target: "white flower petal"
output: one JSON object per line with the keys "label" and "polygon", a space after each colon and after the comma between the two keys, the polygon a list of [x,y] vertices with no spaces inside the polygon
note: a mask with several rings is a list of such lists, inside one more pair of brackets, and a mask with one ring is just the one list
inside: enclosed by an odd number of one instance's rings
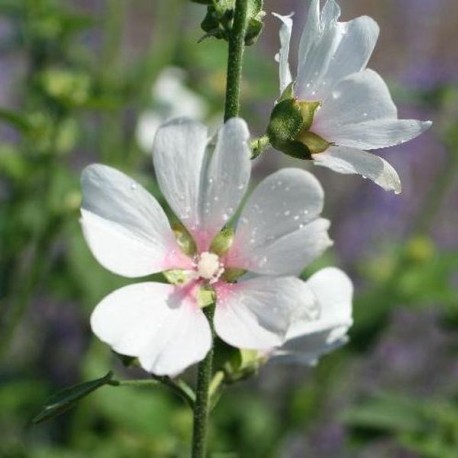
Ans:
{"label": "white flower petal", "polygon": [[211,333],[208,321],[192,297],[188,295],[185,287],[149,282],[126,286],[111,293],[98,304],[91,317],[91,326],[94,333],[104,342],[111,346],[113,350],[121,354],[138,358],[144,369],[157,375],[168,375],[173,376],[181,372],[191,365],[203,359],[211,347]]}
{"label": "white flower petal", "polygon": [[166,216],[159,204],[142,186],[124,174],[110,167],[96,164],[84,169],[81,180],[83,196],[81,221],[84,235],[93,254],[104,267],[113,272],[128,277],[138,277],[173,268],[190,268],[192,264],[190,259],[182,253],[178,246]]}
{"label": "white flower petal", "polygon": [[348,339],[346,334],[352,323],[352,304],[353,288],[351,280],[344,272],[336,268],[325,268],[313,275],[303,286],[312,290],[316,297],[321,310],[321,317],[315,321],[294,321],[288,331],[285,344],[274,352],[274,362],[280,362],[310,364],[314,364],[320,356],[346,343]]}
{"label": "white flower petal", "polygon": [[349,124],[354,124],[379,119],[397,119],[397,109],[392,99],[388,88],[382,78],[373,70],[367,69],[361,72],[351,74],[342,80],[329,94],[315,114],[313,125],[311,130],[332,142],[336,141],[334,137],[338,132],[340,127]]}
{"label": "white flower petal", "polygon": [[202,200],[201,204],[202,226],[201,230],[206,232],[210,241],[220,230],[234,214],[247,190],[251,171],[251,152],[248,145],[249,133],[246,122],[239,118],[233,118],[226,122],[219,132],[216,147],[209,159],[208,167],[202,181]]}
{"label": "white flower petal", "polygon": [[385,119],[380,119],[356,124],[341,125],[333,135],[332,140],[335,144],[352,148],[367,149],[375,149],[388,147],[398,145],[413,139],[420,135],[431,127],[431,121]]}
{"label": "white flower petal", "polygon": [[302,100],[323,100],[328,92],[343,78],[350,74],[364,69],[374,49],[379,33],[378,25],[374,20],[366,16],[359,17],[348,22],[337,22],[340,15],[340,9],[334,1],[329,0],[324,7],[320,19],[317,18],[317,8],[319,8],[319,2],[312,3],[307,23],[302,36],[299,52],[299,61],[296,85],[296,96]]}
{"label": "white flower petal", "polygon": [[298,169],[283,169],[269,176],[258,185],[250,197],[239,219],[233,244],[227,256],[227,265],[266,275],[295,275],[301,272],[305,266],[331,244],[327,234],[328,222],[317,218],[323,207],[324,194],[321,186],[316,178],[308,172]]}
{"label": "white flower petal", "polygon": [[214,320],[216,334],[226,342],[238,348],[257,349],[267,349],[281,344],[293,317],[293,313],[300,303],[301,281],[292,277],[259,277],[235,284],[223,284],[219,283],[215,286],[217,297],[217,302]]}
{"label": "white flower petal", "polygon": [[208,132],[206,127],[200,123],[186,118],[178,118],[165,123],[158,129],[153,146],[153,161],[158,182],[161,190],[170,206],[176,215],[186,226],[190,230],[200,224],[200,201],[201,177],[205,159],[208,139]]}
{"label": "white flower petal", "polygon": [[324,152],[312,155],[315,165],[323,166],[342,174],[358,174],[373,181],[384,189],[389,191],[393,191],[398,195],[401,191],[401,183],[398,175],[394,168],[385,160],[371,153],[356,149],[344,147],[330,147]]}
{"label": "white flower petal", "polygon": [[281,47],[278,55],[279,67],[280,93],[283,93],[287,86],[292,82],[292,78],[288,58],[289,60],[289,52],[291,35],[293,22],[291,18],[292,14],[288,16],[283,16],[276,13],[271,13],[276,17],[282,21],[282,25],[279,33],[280,39],[280,43]]}
{"label": "white flower petal", "polygon": [[246,190],[251,170],[250,151],[248,145],[249,133],[245,122],[238,118],[228,120],[219,132],[216,146],[213,152],[208,150],[207,130],[202,124],[186,119],[176,119],[165,124],[158,130],[153,149],[153,157],[157,178],[162,191],[172,209],[194,237],[201,251],[205,251],[213,238],[227,221],[233,216]]}
{"label": "white flower petal", "polygon": [[414,120],[397,120],[397,110],[393,102],[388,88],[382,78],[374,71],[367,69],[365,71],[353,74],[342,80],[324,101],[321,107],[317,110],[311,130],[325,139],[338,145],[364,149],[372,149],[392,146],[400,144],[418,136],[431,126],[431,122],[425,122]]}

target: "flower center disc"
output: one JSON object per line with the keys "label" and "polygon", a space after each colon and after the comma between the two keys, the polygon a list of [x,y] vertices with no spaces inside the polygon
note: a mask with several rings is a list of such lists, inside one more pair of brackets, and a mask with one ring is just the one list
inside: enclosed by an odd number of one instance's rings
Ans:
{"label": "flower center disc", "polygon": [[197,269],[197,273],[199,277],[210,281],[208,282],[212,283],[216,282],[224,271],[222,264],[220,262],[219,258],[216,254],[208,252],[202,252],[196,265]]}

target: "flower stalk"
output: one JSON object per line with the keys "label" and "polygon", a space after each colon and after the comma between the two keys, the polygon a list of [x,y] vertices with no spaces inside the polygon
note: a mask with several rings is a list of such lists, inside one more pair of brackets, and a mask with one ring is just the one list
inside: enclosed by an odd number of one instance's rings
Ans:
{"label": "flower stalk", "polygon": [[[204,359],[199,363],[197,371],[197,377],[196,398],[194,406],[193,440],[192,447],[192,458],[204,458],[206,455],[207,442],[208,422],[209,414],[211,409],[210,394],[210,388],[212,376],[214,344]],[[203,309],[203,310],[211,326],[212,325],[215,306],[214,304]]]}
{"label": "flower stalk", "polygon": [[[238,116],[240,109],[240,91],[245,43],[245,38],[247,27],[247,20],[248,0],[236,0],[233,26],[229,38],[226,91],[224,119],[226,121],[231,118]],[[192,458],[204,458],[206,454],[207,444],[208,420],[211,408],[210,391],[212,376],[212,372],[214,349],[214,343],[203,361],[198,366],[196,397],[194,408],[193,439],[192,444]],[[204,312],[214,333],[212,324],[215,306],[205,307]]]}
{"label": "flower stalk", "polygon": [[233,26],[229,36],[227,78],[225,105],[225,111],[224,120],[226,121],[231,118],[239,115],[240,107],[240,90],[244,51],[245,47],[245,39],[247,28],[247,22],[248,0],[236,0]]}

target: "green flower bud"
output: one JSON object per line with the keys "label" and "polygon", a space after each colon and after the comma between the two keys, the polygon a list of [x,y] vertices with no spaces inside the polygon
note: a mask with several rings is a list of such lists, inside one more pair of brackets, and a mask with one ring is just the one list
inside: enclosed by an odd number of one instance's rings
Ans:
{"label": "green flower bud", "polygon": [[[201,24],[201,28],[207,33],[199,40],[201,41],[206,38],[211,37],[228,41],[232,32],[235,6],[235,0],[221,0],[217,1],[195,0],[191,0],[197,3],[208,5],[206,15]],[[266,13],[262,10],[263,4],[263,0],[249,0],[247,11],[247,27],[245,35],[245,45],[253,45],[257,40],[263,29],[263,18]]]}
{"label": "green flower bud", "polygon": [[292,92],[292,84],[285,89],[285,90],[272,112],[268,128],[267,129],[267,135],[272,146],[290,156],[301,159],[312,159],[312,155],[326,150],[331,144],[310,130],[313,123],[313,119],[316,111],[321,104],[317,102],[298,101],[290,96]]}

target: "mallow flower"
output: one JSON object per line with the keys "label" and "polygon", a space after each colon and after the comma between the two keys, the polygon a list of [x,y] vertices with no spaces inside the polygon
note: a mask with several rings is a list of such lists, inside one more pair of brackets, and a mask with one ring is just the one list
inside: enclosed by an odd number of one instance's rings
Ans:
{"label": "mallow flower", "polygon": [[327,233],[329,222],[319,216],[323,207],[323,191],[318,181],[308,172],[298,169],[283,169],[264,179],[252,192],[238,217],[235,233],[228,228],[247,190],[251,170],[248,128],[243,120],[235,118],[228,121],[220,130],[215,141],[209,140],[207,129],[200,123],[185,119],[172,120],[159,128],[153,147],[153,161],[159,186],[168,204],[185,229],[174,231],[158,201],[138,183],[113,168],[97,164],[86,167],[82,175],[82,227],[85,238],[94,256],[106,269],[126,277],[139,277],[162,272],[173,284],[145,281],[120,288],[107,296],[96,307],[91,318],[92,331],[117,353],[137,358],[144,369],[158,375],[175,375],[204,358],[212,344],[212,331],[202,308],[209,303],[208,292],[215,303],[213,324],[216,335],[230,345],[244,349],[267,350],[281,345],[292,322],[299,319],[313,319],[317,312],[317,302],[311,289],[296,276],[331,243]]}
{"label": "mallow flower", "polygon": [[309,320],[299,319],[293,322],[287,332],[285,342],[281,347],[274,349],[267,353],[273,363],[286,363],[315,365],[321,356],[345,344],[348,340],[347,332],[353,323],[352,316],[352,306],[353,286],[351,280],[342,270],[332,267],[327,267],[314,274],[307,280],[306,285],[316,297],[320,314],[317,320]]}
{"label": "mallow flower", "polygon": [[[275,15],[283,22],[280,32],[281,48],[278,57],[279,64],[281,97],[273,111],[269,135],[272,146],[289,154],[306,159],[312,159],[314,163],[344,174],[359,174],[370,179],[387,190],[401,191],[400,179],[394,168],[381,158],[367,151],[401,144],[418,136],[431,126],[431,121],[425,121],[398,119],[397,110],[385,82],[375,71],[365,68],[374,49],[379,33],[379,27],[371,17],[362,16],[346,22],[339,22],[340,8],[334,0],[328,0],[320,13],[320,0],[312,0],[305,27],[300,40],[297,72],[293,81],[288,62],[289,49],[292,26],[291,16]],[[288,113],[289,109],[297,110],[299,122],[293,121]],[[291,130],[285,137],[284,131],[286,123]]]}

